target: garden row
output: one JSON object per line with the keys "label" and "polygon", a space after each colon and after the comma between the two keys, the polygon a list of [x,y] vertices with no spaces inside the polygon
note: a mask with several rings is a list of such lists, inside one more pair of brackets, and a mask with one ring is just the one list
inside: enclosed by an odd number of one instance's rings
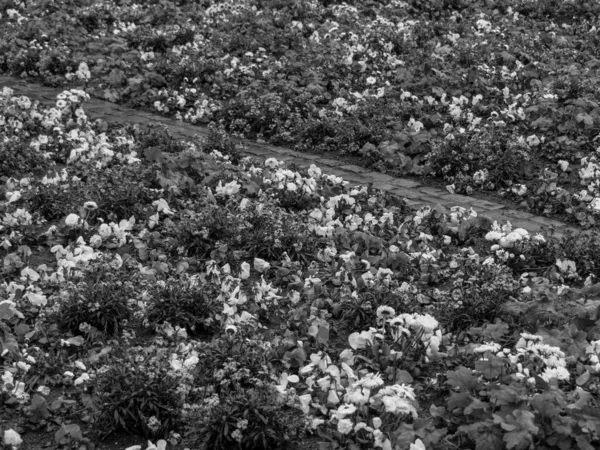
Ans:
{"label": "garden row", "polygon": [[388,172],[444,182],[450,192],[469,194],[477,190],[504,197],[532,213],[550,215],[589,227],[595,227],[600,204],[597,155],[600,120],[598,89],[600,7],[596,1],[522,0],[349,1],[345,3],[313,0],[178,1],[90,0],[49,2],[45,0],[22,2],[9,0],[0,5],[0,71],[38,80],[53,86],[82,88],[94,96],[158,112],[197,124],[216,123],[233,133],[313,152],[334,152],[360,156],[366,164]]}
{"label": "garden row", "polygon": [[592,449],[600,443],[600,411],[597,394],[600,378],[599,276],[598,237],[550,239],[507,224],[491,224],[465,208],[409,210],[381,191],[353,185],[314,166],[295,172],[273,158],[259,164],[238,154],[232,138],[216,130],[202,142],[178,142],[158,125],[144,132],[133,126],[91,123],[81,105],[87,94],[80,90],[65,91],[49,109],[4,89],[0,95],[0,180],[0,253],[3,263],[0,291],[0,432],[2,449],[43,447],[93,449],[107,433],[111,449],[136,448],[144,438],[154,441],[147,448],[267,449],[290,448],[368,449],[533,448]]}

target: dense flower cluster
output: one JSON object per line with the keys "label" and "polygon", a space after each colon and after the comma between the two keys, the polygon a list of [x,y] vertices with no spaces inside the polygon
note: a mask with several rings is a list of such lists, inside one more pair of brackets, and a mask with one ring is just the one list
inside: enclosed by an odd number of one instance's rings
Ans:
{"label": "dense flower cluster", "polygon": [[[595,445],[599,442],[597,418],[594,414],[600,367],[592,266],[561,254],[539,255],[544,267],[528,267],[518,274],[513,263],[543,248],[551,239],[508,224],[487,225],[473,210],[424,207],[412,212],[380,191],[350,183],[315,166],[295,171],[272,157],[263,162],[241,157],[238,165],[217,149],[204,152],[200,142],[178,147],[156,144],[156,158],[144,157],[138,130],[105,130],[85,117],[82,91],[66,90],[51,109],[2,91],[0,114],[9,126],[0,128],[0,149],[29,163],[8,168],[0,188],[0,253],[4,278],[0,287],[1,400],[14,412],[0,426],[4,446],[22,446],[19,424],[85,411],[86,421],[112,431],[122,429],[149,438],[148,449],[165,449],[169,444],[231,448],[265,440],[264,448],[275,448],[316,430],[339,443],[389,449],[434,449],[451,442],[481,445],[483,428],[497,447],[518,437],[533,446],[557,440]],[[414,45],[419,22],[392,23],[378,18],[372,42],[383,36],[383,51],[394,43],[384,36],[399,28],[403,44]],[[338,6],[328,26],[309,31],[313,42],[324,42],[342,33],[340,23],[356,17],[353,7]],[[441,97],[457,126],[467,127],[478,119],[467,112],[481,100]],[[86,445],[83,421],[53,430],[57,444]],[[355,56],[344,64],[368,66],[375,50],[348,35]],[[382,74],[365,70],[361,97],[378,96]],[[207,20],[246,14],[243,4],[208,8]],[[257,69],[242,57],[227,59],[231,74]],[[520,120],[525,100],[500,110],[503,120]],[[497,25],[483,17],[476,27],[481,36],[499,33]],[[115,35],[135,36],[134,22],[124,16]],[[337,111],[346,116],[362,101],[336,101]],[[419,97],[404,90],[401,101],[419,106]],[[422,133],[424,123],[407,117],[412,133]],[[87,80],[86,66],[76,65],[73,77]],[[490,172],[476,171],[477,184],[489,183]],[[585,289],[564,284],[586,278]],[[187,39],[173,30],[170,38]],[[540,144],[532,137],[523,146]],[[498,94],[509,100],[510,90]]]}

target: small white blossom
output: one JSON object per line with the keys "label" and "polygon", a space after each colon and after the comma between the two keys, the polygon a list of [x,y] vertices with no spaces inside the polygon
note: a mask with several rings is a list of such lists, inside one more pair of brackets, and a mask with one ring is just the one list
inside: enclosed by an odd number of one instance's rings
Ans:
{"label": "small white blossom", "polygon": [[342,419],[340,420],[339,420],[337,428],[340,433],[345,435],[346,434],[350,433],[353,429],[353,424],[351,420],[349,419]]}
{"label": "small white blossom", "polygon": [[524,196],[527,191],[527,186],[523,184],[515,184],[511,189],[513,193],[514,193],[519,196]]}
{"label": "small white blossom", "polygon": [[76,214],[72,213],[67,216],[65,220],[65,224],[69,227],[74,227],[78,226],[80,219],[80,217]]}
{"label": "small white blossom", "polygon": [[20,445],[23,441],[19,433],[15,431],[12,429],[6,429],[8,430],[4,430],[4,434],[3,438],[4,442],[4,445],[8,446],[12,446],[16,447]]}
{"label": "small white blossom", "polygon": [[560,160],[559,159],[558,164],[563,172],[567,170],[569,166],[569,162],[565,160]]}

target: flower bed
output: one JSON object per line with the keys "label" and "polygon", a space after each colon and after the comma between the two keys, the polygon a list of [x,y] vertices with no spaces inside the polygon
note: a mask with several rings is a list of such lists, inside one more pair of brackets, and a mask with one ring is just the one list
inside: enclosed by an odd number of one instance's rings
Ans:
{"label": "flower bed", "polygon": [[7,1],[0,8],[0,70],[56,86],[83,88],[92,95],[201,124],[220,123],[230,132],[310,151],[333,151],[361,156],[367,164],[392,173],[444,180],[450,192],[469,193],[480,190],[500,195],[536,214],[549,214],[588,227],[595,227],[600,204],[596,166],[600,120],[597,84],[600,6],[595,1],[521,0],[368,1],[348,2],[304,0],[186,1],[105,1],[52,2],[38,0],[29,2]]}
{"label": "flower bed", "polygon": [[408,210],[398,199],[324,173],[317,166],[295,172],[273,158],[260,164],[236,154],[229,138],[217,132],[206,142],[175,142],[159,126],[146,133],[132,127],[89,122],[81,103],[87,94],[78,90],[64,91],[53,108],[44,108],[4,89],[0,96],[0,116],[9,124],[0,130],[0,179],[0,256],[3,261],[0,307],[1,379],[0,448],[27,448],[49,441],[58,447],[92,449],[106,437],[129,436],[110,448],[145,449],[139,443],[150,438],[149,449],[308,448],[389,449],[512,448],[593,448],[600,443],[598,289],[600,265],[597,233],[587,243],[568,235],[559,241],[504,224],[491,224],[464,208]]}

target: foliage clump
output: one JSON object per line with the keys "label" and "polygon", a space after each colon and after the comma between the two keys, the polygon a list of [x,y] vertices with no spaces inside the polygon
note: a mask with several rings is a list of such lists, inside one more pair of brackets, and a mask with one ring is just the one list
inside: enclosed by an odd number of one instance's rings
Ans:
{"label": "foliage clump", "polygon": [[177,284],[173,283],[163,286],[155,286],[148,295],[151,299],[147,302],[146,321],[149,327],[161,326],[167,322],[171,325],[185,329],[191,336],[205,336],[215,331],[218,327],[218,322],[215,317],[219,310],[217,300],[219,292],[214,286],[192,282],[188,285],[182,282]]}
{"label": "foliage clump", "polygon": [[[355,185],[312,164],[305,168],[279,161],[242,158],[239,134],[308,151],[329,152],[386,171],[444,181],[449,192],[487,191],[534,213],[556,214],[595,230],[600,209],[600,164],[596,153],[599,118],[595,53],[600,46],[595,2],[526,1],[328,1],[282,0],[85,2],[5,2],[0,8],[0,70],[66,88],[47,109],[5,88],[0,94],[0,188],[0,360],[0,446],[20,445],[21,437],[90,450],[100,430],[125,436],[128,445],[161,437],[147,448],[290,448],[296,443],[335,449],[442,450],[449,448],[596,448],[600,442],[600,309],[596,236],[534,234],[508,223],[497,223],[464,206],[412,208],[372,187]],[[149,130],[88,120],[85,105],[88,93],[197,124],[214,124],[205,143],[182,142],[151,122]]]}
{"label": "foliage clump", "polygon": [[496,190],[509,188],[514,184],[524,183],[530,175],[531,165],[531,154],[524,140],[520,142],[516,137],[500,131],[481,130],[476,132],[452,133],[452,139],[447,138],[441,143],[434,145],[432,152],[427,155],[428,168],[435,174],[441,176],[444,180],[453,185],[456,192],[471,194],[477,187],[489,190]]}
{"label": "foliage clump", "polygon": [[105,437],[121,429],[131,433],[140,433],[147,437],[168,437],[171,431],[181,430],[182,424],[182,410],[189,386],[186,373],[175,370],[170,363],[168,349],[154,346],[146,347],[131,347],[119,356],[111,359],[110,363],[99,367],[94,382],[95,424]]}
{"label": "foliage clump", "polygon": [[115,271],[114,263],[100,262],[99,264],[88,267],[83,271],[80,279],[69,282],[56,298],[55,313],[52,317],[56,320],[60,329],[77,335],[90,332],[92,327],[101,333],[113,336],[117,335],[129,326],[134,317],[135,309],[135,281]]}
{"label": "foliage clump", "polygon": [[188,421],[193,428],[191,435],[195,443],[204,449],[224,449],[238,446],[244,449],[275,449],[293,448],[294,442],[304,434],[305,417],[301,410],[301,404],[294,392],[286,392],[274,377],[275,369],[274,364],[277,353],[270,343],[254,336],[246,330],[239,330],[237,334],[214,340],[201,346],[198,355],[203,362],[195,374],[195,385],[200,386],[216,386],[212,388],[205,388],[202,392],[204,399],[201,407],[189,411]]}
{"label": "foliage clump", "polygon": [[505,267],[494,264],[481,265],[472,262],[467,259],[450,278],[448,288],[443,296],[436,299],[435,314],[449,332],[456,333],[491,323],[497,318],[510,321],[510,316],[503,310],[506,304],[520,299],[522,287],[518,280],[514,279],[511,271]]}

